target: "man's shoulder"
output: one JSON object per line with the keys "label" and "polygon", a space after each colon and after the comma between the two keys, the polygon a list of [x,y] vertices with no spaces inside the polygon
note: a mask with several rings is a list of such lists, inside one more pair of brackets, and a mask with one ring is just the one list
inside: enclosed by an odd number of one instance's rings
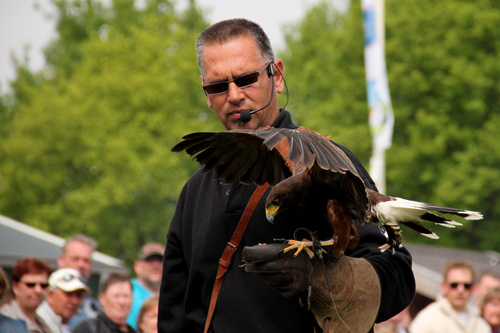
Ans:
{"label": "man's shoulder", "polygon": [[147,288],[147,287],[143,285],[139,279],[135,278],[134,277],[131,281],[133,288],[134,299],[138,297],[138,295],[149,295],[153,293]]}
{"label": "man's shoulder", "polygon": [[13,299],[11,300],[0,307],[0,313],[12,318],[21,318],[19,317],[22,313],[21,311]]}
{"label": "man's shoulder", "polygon": [[442,304],[438,301],[434,301],[436,302],[431,303],[419,312],[414,319],[411,324],[414,329],[419,328],[423,326],[433,325],[436,320],[440,320],[446,317],[444,312],[442,310]]}
{"label": "man's shoulder", "polygon": [[48,311],[49,309],[51,310],[50,306],[47,301],[48,300],[44,300],[38,307],[36,310],[37,313]]}
{"label": "man's shoulder", "polygon": [[434,301],[436,302],[433,302],[428,305],[417,314],[417,316],[422,316],[431,315],[436,312],[441,310],[442,305],[441,305],[439,301]]}
{"label": "man's shoulder", "polygon": [[55,314],[49,304],[48,304],[46,300],[44,300],[40,306],[36,309],[36,314],[42,318],[50,317],[55,316]]}
{"label": "man's shoulder", "polygon": [[0,332],[12,332],[19,333],[28,332],[26,322],[20,319],[14,319],[2,314],[0,314]]}

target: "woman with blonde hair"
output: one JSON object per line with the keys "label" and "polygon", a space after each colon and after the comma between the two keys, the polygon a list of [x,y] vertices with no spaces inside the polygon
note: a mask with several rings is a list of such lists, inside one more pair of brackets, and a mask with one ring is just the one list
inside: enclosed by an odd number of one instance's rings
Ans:
{"label": "woman with blonde hair", "polygon": [[143,304],[139,313],[137,322],[138,332],[143,333],[157,333],[158,303],[159,298],[157,294],[148,298]]}

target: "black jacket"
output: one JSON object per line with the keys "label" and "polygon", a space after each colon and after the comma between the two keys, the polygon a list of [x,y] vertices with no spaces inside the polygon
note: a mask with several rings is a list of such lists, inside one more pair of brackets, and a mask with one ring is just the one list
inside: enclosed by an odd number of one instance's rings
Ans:
{"label": "black jacket", "polygon": [[[80,323],[73,331],[73,333],[124,333],[119,326],[112,322],[103,312],[99,312],[96,318],[88,319]],[[135,333],[136,331],[131,327],[128,324],[126,333]]]}
{"label": "black jacket", "polygon": [[[182,190],[168,234],[163,267],[163,277],[160,293],[158,327],[160,332],[202,332],[205,322],[220,256],[236,227],[240,217],[256,186],[237,183],[223,186],[214,178],[213,171],[203,175],[199,169],[190,179]],[[275,238],[293,238],[293,230],[286,224],[270,224],[265,217],[264,198],[256,208],[221,289],[212,323],[213,332],[312,332],[315,321],[311,313],[300,306],[298,301],[285,298],[258,279],[255,274],[247,273],[241,266],[241,252],[244,246],[262,243],[272,243]],[[368,224],[358,228],[360,235],[360,245],[352,252],[345,252],[349,255],[365,258],[373,265],[381,280],[382,295],[381,306],[377,321],[383,321],[398,313],[411,302],[415,291],[415,284],[411,266],[411,255],[405,250],[381,254],[378,247],[387,241],[378,226]],[[351,159],[368,188],[376,189],[369,175],[360,162],[350,151],[339,145]],[[283,109],[273,127],[296,128],[288,112]]]}

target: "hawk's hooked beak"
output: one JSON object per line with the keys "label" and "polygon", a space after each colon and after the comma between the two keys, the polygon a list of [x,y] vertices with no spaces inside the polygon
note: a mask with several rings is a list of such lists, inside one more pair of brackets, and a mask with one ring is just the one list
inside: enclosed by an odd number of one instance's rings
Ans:
{"label": "hawk's hooked beak", "polygon": [[279,206],[271,203],[271,204],[268,205],[266,209],[266,216],[267,220],[271,223],[274,223],[274,219],[279,209]]}

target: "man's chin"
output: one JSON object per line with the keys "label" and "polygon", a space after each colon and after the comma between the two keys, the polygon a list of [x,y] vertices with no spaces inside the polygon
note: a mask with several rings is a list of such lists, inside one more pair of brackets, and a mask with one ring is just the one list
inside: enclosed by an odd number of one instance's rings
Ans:
{"label": "man's chin", "polygon": [[244,122],[240,120],[232,120],[229,124],[229,126],[226,126],[226,130],[241,129],[254,129],[256,128],[255,123],[251,120],[247,122]]}

